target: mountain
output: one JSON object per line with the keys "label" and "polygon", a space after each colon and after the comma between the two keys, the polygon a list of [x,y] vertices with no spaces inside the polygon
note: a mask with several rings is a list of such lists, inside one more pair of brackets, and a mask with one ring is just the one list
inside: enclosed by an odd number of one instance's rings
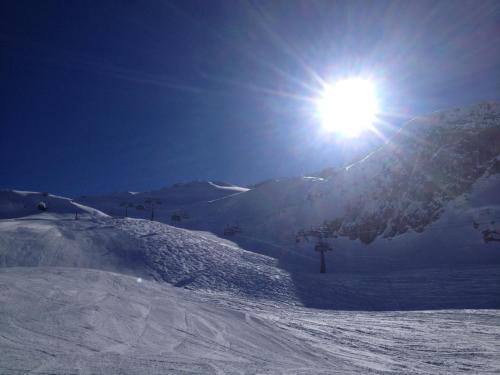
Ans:
{"label": "mountain", "polygon": [[179,221],[183,219],[183,211],[186,207],[215,200],[248,191],[249,189],[233,185],[223,182],[201,181],[193,181],[185,183],[177,183],[171,186],[160,189],[147,192],[119,192],[95,196],[82,196],[74,199],[80,203],[94,207],[113,216],[126,216],[140,218],[150,218],[153,206],[156,219],[167,222],[171,220],[172,215],[176,215]]}
{"label": "mountain", "polygon": [[[431,223],[439,219],[444,212],[447,203],[459,198],[469,199],[475,185],[489,183],[495,185],[499,182],[493,176],[500,173],[500,105],[489,103],[478,106],[433,114],[429,116],[412,120],[386,145],[359,162],[333,174],[330,178],[337,186],[334,192],[337,196],[332,198],[339,201],[343,199],[347,201],[341,208],[340,212],[331,218],[322,229],[325,234],[343,236],[369,243],[375,240],[378,236],[393,237],[410,231],[421,232]],[[500,194],[492,194],[490,199],[494,201]]]}
{"label": "mountain", "polygon": [[225,233],[243,246],[260,246],[264,243],[278,244],[297,251],[310,252],[318,241],[328,242],[335,249],[337,269],[368,268],[371,261],[376,269],[455,263],[465,265],[469,262],[488,263],[500,259],[496,244],[500,238],[500,103],[483,103],[474,106],[439,112],[413,119],[402,128],[395,137],[362,160],[344,168],[324,171],[315,177],[301,177],[268,181],[240,194],[224,197],[213,202],[200,202],[185,208],[186,220],[174,224],[188,228],[208,230],[221,235]]}

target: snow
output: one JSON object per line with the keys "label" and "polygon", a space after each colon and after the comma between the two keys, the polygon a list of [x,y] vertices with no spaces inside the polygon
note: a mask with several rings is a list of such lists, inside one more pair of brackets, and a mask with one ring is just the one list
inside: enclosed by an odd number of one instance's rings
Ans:
{"label": "snow", "polygon": [[[186,183],[179,183],[157,190],[146,192],[118,192],[97,196],[83,196],[76,198],[77,202],[96,208],[114,216],[125,216],[125,209],[122,205],[126,203],[130,205],[127,211],[128,217],[143,218],[149,218],[150,214],[150,207],[145,201],[152,198],[161,202],[155,208],[155,217],[160,220],[166,222],[170,222],[172,214],[183,210],[193,205],[202,204],[228,196],[237,195],[248,191],[249,189],[221,182],[203,181],[194,181]],[[143,206],[145,209],[138,209],[138,206]]]}
{"label": "snow", "polygon": [[[125,202],[132,204],[127,213],[130,217],[145,218],[150,216],[150,207],[139,210],[149,196],[163,201],[154,208],[155,220],[190,229],[207,231],[222,236],[228,227],[239,227],[241,233],[231,239],[247,249],[252,237],[257,244],[250,250],[265,242],[292,249],[297,239],[316,231],[326,224],[338,221],[339,227],[329,233],[332,243],[342,245],[339,237],[356,241],[356,249],[364,250],[364,245],[383,241],[387,238],[405,237],[408,233],[422,232],[433,223],[440,220],[449,202],[471,193],[484,176],[498,173],[498,159],[500,152],[500,104],[491,102],[435,113],[413,119],[391,140],[359,161],[346,167],[319,173],[320,177],[300,177],[266,181],[249,189],[218,182],[199,181],[177,184],[160,190],[135,194],[119,193],[93,197],[80,197],[78,201],[114,216],[125,216],[125,209],[119,205]],[[297,251],[303,251],[306,246],[298,246]],[[481,240],[481,234],[475,231],[476,238]],[[499,187],[497,179],[494,188],[498,192]],[[421,247],[428,241],[424,238]]]}
{"label": "snow", "polygon": [[156,279],[161,279],[176,286],[212,292],[226,292],[232,294],[286,301],[292,301],[296,300],[292,283],[288,272],[279,268],[276,259],[244,250],[235,244],[218,238],[208,233],[199,233],[169,226],[161,223],[135,219],[114,220],[116,227],[141,241],[140,248],[146,259],[148,265]]}
{"label": "snow", "polygon": [[0,270],[0,372],[11,374],[37,373],[148,374],[182,373],[199,374],[221,373],[344,374],[370,373],[377,374],[400,373],[497,373],[500,369],[498,354],[500,347],[500,310],[461,310],[366,312],[325,311],[232,299],[226,300],[192,292],[149,281],[139,282],[133,277],[97,270],[58,268],[5,268]]}
{"label": "snow", "polygon": [[410,271],[374,275],[330,274],[320,275],[308,268],[309,258],[291,255],[288,264],[273,257],[244,250],[235,243],[206,232],[192,231],[140,219],[124,219],[88,215],[76,220],[72,214],[42,213],[26,217],[0,220],[0,373],[18,374],[25,373],[161,374],[166,373],[281,373],[285,374],[358,373],[458,373],[470,371],[493,373],[499,369],[498,353],[500,313],[500,303],[500,271],[498,266]]}
{"label": "snow", "polygon": [[55,266],[96,268],[133,274],[147,275],[147,271],[141,264],[142,255],[138,250],[139,244],[133,237],[124,232],[118,231],[106,221],[106,217],[100,217],[104,222],[100,221],[94,217],[82,216],[79,220],[75,220],[73,214],[64,214],[44,213],[23,218],[0,220],[0,267],[25,266]]}
{"label": "snow", "polygon": [[106,217],[107,215],[98,210],[75,202],[71,199],[46,193],[12,190],[0,190],[0,219],[26,216],[39,213],[41,212],[36,206],[41,202],[45,202],[47,206],[47,211],[53,213],[72,213],[74,216],[75,212],[96,217]]}
{"label": "snow", "polygon": [[226,190],[228,190],[234,193],[235,192],[245,192],[251,189],[232,185],[219,185],[216,183],[209,181],[208,182],[209,184],[217,189]]}
{"label": "snow", "polygon": [[[421,269],[392,267],[393,271],[382,273],[346,273],[342,269],[346,264],[360,268],[362,264],[382,264],[395,262],[388,253],[371,253],[359,254],[346,243],[345,247],[328,254],[327,275],[319,275],[317,253],[299,254],[292,252],[271,255],[245,250],[232,241],[222,239],[205,232],[195,232],[141,219],[83,218],[75,221],[71,215],[55,214],[40,214],[24,218],[0,220],[0,267],[65,267],[88,268],[117,272],[148,280],[163,282],[182,288],[224,297],[277,302],[288,305],[300,305],[308,307],[351,310],[372,310],[450,308],[498,308],[500,304],[500,286],[499,265],[477,261],[464,268],[436,268]],[[392,252],[397,254],[402,243],[390,242]],[[419,261],[418,256],[410,251],[408,263]],[[493,256],[497,255],[498,247],[490,246]],[[479,261],[485,254],[473,254]],[[464,255],[459,251],[457,258]]]}
{"label": "snow", "polygon": [[135,278],[105,272],[86,270],[13,268],[0,271],[1,292],[0,297],[0,341],[1,353],[0,372],[14,374],[29,371],[36,373],[82,373],[105,374],[124,372],[128,374],[201,373],[219,373],[236,372],[255,373],[259,371],[302,372],[326,366],[328,362],[300,339],[291,335],[271,322],[244,311],[219,307],[212,303],[197,301],[180,290],[147,281],[138,284]]}
{"label": "snow", "polygon": [[[223,237],[226,227],[237,226],[241,231],[230,239],[246,249],[262,248],[264,242],[302,253],[311,252],[317,240],[311,233],[318,232],[326,224],[339,222],[338,229],[329,232],[329,240],[335,249],[346,248],[338,254],[347,260],[340,269],[353,272],[360,268],[352,262],[352,253],[371,252],[363,257],[371,262],[374,257],[395,259],[391,268],[406,267],[412,264],[416,267],[437,265],[446,266],[449,262],[465,264],[478,261],[500,263],[500,255],[491,243],[484,243],[481,231],[472,229],[472,219],[467,210],[480,209],[473,192],[490,176],[498,175],[498,166],[494,165],[500,154],[500,103],[484,103],[467,108],[441,112],[411,120],[394,139],[361,160],[344,169],[332,170],[318,178],[301,177],[267,181],[244,193],[184,207],[188,219],[171,224],[186,228],[209,231]],[[489,199],[500,198],[500,180],[489,177]],[[463,199],[470,200],[469,208],[458,211],[452,206]],[[438,227],[443,231],[439,244],[433,245]],[[457,257],[450,257],[457,250]]]}

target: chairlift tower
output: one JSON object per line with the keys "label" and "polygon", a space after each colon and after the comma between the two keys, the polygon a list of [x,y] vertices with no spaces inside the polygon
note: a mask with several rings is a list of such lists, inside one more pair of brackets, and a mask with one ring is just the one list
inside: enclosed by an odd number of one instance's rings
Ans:
{"label": "chairlift tower", "polygon": [[326,273],[325,254],[327,251],[331,251],[332,249],[327,242],[320,238],[318,242],[315,246],[315,251],[319,252],[320,254],[320,273]]}

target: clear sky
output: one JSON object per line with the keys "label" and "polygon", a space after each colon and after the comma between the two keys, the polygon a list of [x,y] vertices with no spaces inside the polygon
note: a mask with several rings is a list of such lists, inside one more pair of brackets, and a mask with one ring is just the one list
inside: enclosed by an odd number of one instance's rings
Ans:
{"label": "clear sky", "polygon": [[388,136],[406,119],[416,114],[488,100],[500,100],[500,1],[491,1],[299,1],[110,1],[5,1],[0,1],[0,96],[0,187],[53,192],[68,195],[130,190],[148,190],[181,181],[206,179],[248,184],[269,178],[299,175],[348,163],[382,142],[371,132],[349,141],[321,131],[313,100],[321,94],[321,82],[332,82],[342,77],[362,75],[376,82],[381,112],[380,132]]}

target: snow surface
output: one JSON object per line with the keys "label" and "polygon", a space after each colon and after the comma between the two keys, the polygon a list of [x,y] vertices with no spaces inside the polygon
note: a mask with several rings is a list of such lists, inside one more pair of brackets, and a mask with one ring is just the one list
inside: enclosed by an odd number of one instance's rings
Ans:
{"label": "snow surface", "polygon": [[319,308],[354,310],[371,310],[461,308],[500,308],[500,267],[493,265],[472,265],[466,268],[431,268],[423,270],[401,270],[388,273],[343,273],[332,270],[324,276],[317,273],[318,259],[287,252],[280,260],[273,257],[244,250],[235,243],[204,232],[195,232],[141,219],[85,218],[76,220],[69,214],[40,214],[23,218],[0,220],[0,267],[64,267],[91,268],[122,273],[145,279],[161,281],[179,287],[232,298],[254,299]]}
{"label": "snow surface", "polygon": [[54,266],[95,268],[145,276],[147,273],[144,266],[143,255],[139,250],[139,242],[126,233],[116,230],[105,217],[100,217],[105,221],[100,221],[94,217],[81,217],[76,221],[73,214],[64,214],[45,213],[22,218],[0,220],[0,267],[26,266],[30,267],[45,266]]}
{"label": "snow surface", "polygon": [[[243,250],[235,243],[206,232],[195,232],[141,219],[123,219],[88,215],[76,220],[72,214],[42,213],[26,217],[0,220],[0,373],[14,374],[33,373],[67,374],[72,373],[110,374],[221,373],[343,374],[356,373],[494,373],[500,369],[498,357],[500,330],[500,269],[496,266],[446,270],[441,269],[374,275],[330,274],[322,275],[306,270],[307,258],[292,258],[290,263],[303,265],[305,269],[287,269],[276,258]],[[318,310],[310,307],[330,308],[335,310]]]}
{"label": "snow surface", "polygon": [[266,304],[252,304],[235,298],[229,301],[216,299],[149,281],[139,282],[137,278],[102,271],[61,268],[5,268],[0,270],[0,372],[11,374],[37,373],[148,374],[182,373],[203,374],[239,373],[252,374],[270,373],[285,374],[430,373],[435,374],[454,373],[498,373],[500,369],[500,312],[496,310],[461,310],[406,312],[333,312]]}

